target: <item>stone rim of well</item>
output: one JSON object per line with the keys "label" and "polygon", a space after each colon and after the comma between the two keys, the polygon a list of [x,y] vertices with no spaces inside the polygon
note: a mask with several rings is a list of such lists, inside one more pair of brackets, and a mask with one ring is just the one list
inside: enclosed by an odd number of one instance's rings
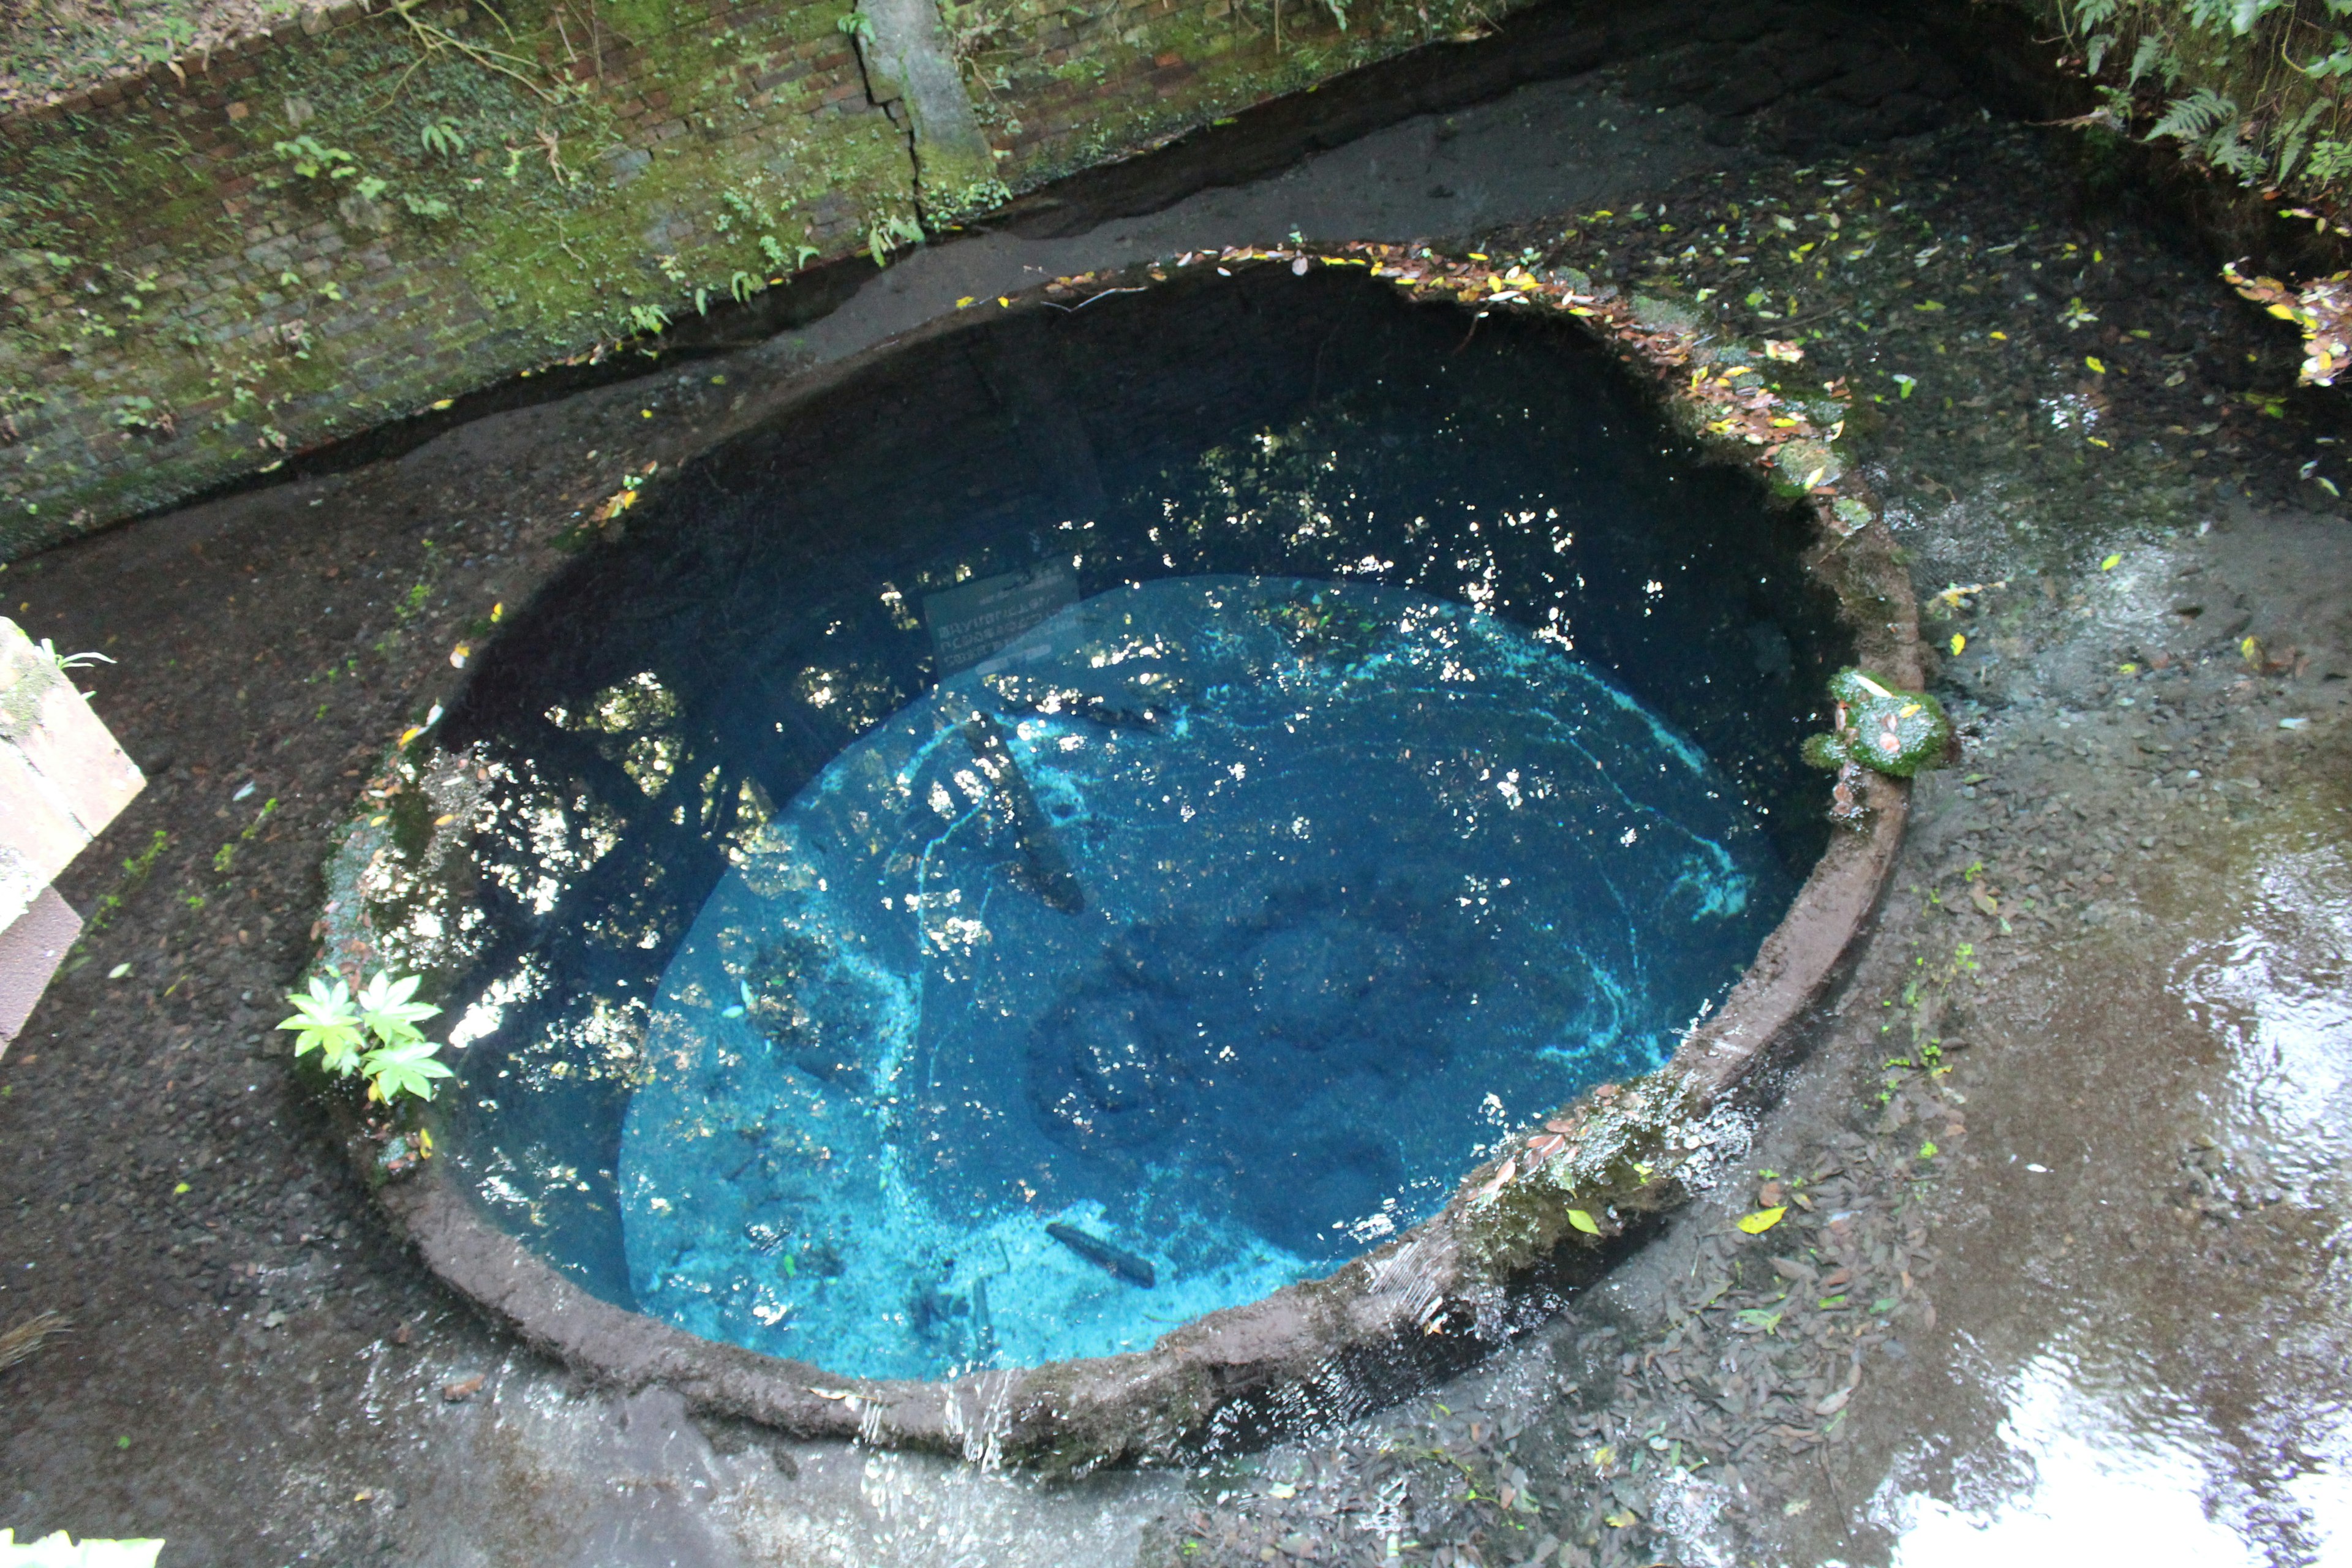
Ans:
{"label": "stone rim of well", "polygon": [[[593,1295],[482,1213],[439,1160],[411,1157],[388,1171],[383,1143],[349,1117],[345,1142],[389,1216],[439,1278],[545,1352],[625,1390],[667,1384],[697,1408],[767,1424],[794,1436],[913,1447],[1071,1475],[1108,1463],[1171,1461],[1227,1443],[1248,1445],[1297,1424],[1299,1412],[1351,1416],[1473,1361],[1555,1312],[1564,1295],[1596,1280],[1744,1142],[1776,1065],[1795,1050],[1806,1013],[1836,978],[1882,895],[1908,818],[1907,782],[1863,772],[1860,826],[1838,829],[1722,1006],[1690,1031],[1665,1067],[1633,1081],[1596,1086],[1467,1173],[1440,1212],[1335,1270],[1181,1325],[1144,1351],[930,1381],[859,1379],[708,1339]],[[1189,252],[1181,265],[1362,267],[1413,293],[1446,292],[1466,308],[1568,314],[1614,353],[1703,460],[1744,468],[1813,517],[1805,569],[1835,596],[1858,663],[1908,689],[1922,685],[1916,596],[1875,499],[1836,449],[1843,422],[1822,433],[1800,415],[1793,437],[1759,438],[1753,389],[1731,401],[1732,376],[1684,374],[1784,357],[1790,345],[1716,344],[1678,305],[1596,285],[1573,270],[1539,274],[1413,247],[1358,245]],[[383,822],[382,804],[363,809],[331,867],[321,967],[349,975],[372,967],[378,952],[352,864],[360,822]],[[763,417],[821,395],[876,361],[971,322],[954,311],[813,373],[785,377]],[[1007,301],[1010,309],[1059,306],[1075,295],[1151,286],[1172,263],[1045,282]],[[432,738],[412,731],[394,751],[415,758]]]}

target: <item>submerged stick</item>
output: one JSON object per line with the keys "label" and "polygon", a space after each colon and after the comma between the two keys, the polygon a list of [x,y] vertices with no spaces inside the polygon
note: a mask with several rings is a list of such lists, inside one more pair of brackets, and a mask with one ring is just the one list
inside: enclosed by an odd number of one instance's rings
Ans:
{"label": "submerged stick", "polygon": [[1132,1283],[1148,1289],[1156,1285],[1156,1272],[1150,1261],[1118,1247],[1106,1240],[1066,1224],[1055,1222],[1045,1226],[1048,1235],[1084,1258]]}
{"label": "submerged stick", "polygon": [[976,713],[961,727],[977,763],[1011,811],[1015,833],[1033,887],[1050,907],[1076,914],[1085,909],[1085,896],[1051,823],[1037,804],[1026,780],[1006,745],[1001,727],[987,713]]}

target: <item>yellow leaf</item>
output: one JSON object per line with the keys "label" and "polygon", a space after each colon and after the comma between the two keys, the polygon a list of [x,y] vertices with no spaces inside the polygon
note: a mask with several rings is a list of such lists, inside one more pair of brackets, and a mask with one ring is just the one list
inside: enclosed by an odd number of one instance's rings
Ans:
{"label": "yellow leaf", "polygon": [[960,310],[968,308],[975,302],[975,297],[960,297],[955,303],[955,308]]}
{"label": "yellow leaf", "polygon": [[2105,374],[2105,366],[2096,355],[2085,356],[2085,363],[2089,369],[2095,374]]}
{"label": "yellow leaf", "polygon": [[422,726],[412,726],[402,733],[396,744],[404,748],[417,737],[425,732]]}
{"label": "yellow leaf", "polygon": [[1567,1211],[1569,1221],[1576,1230],[1597,1237],[1601,1234],[1599,1226],[1590,1213],[1581,1209],[1571,1208]]}
{"label": "yellow leaf", "polygon": [[1615,1456],[1613,1446],[1605,1446],[1594,1451],[1591,1459],[1596,1468],[1606,1468],[1613,1462]]}
{"label": "yellow leaf", "polygon": [[1950,637],[1950,650],[1953,656],[1958,656],[1962,653],[1967,644],[1967,639],[1964,635],[1956,633]]}
{"label": "yellow leaf", "polygon": [[2110,571],[2118,565],[2123,558],[2119,552],[2110,554],[2103,560],[2100,569],[2104,572]]}
{"label": "yellow leaf", "polygon": [[2262,655],[2262,646],[2255,637],[2248,636],[2242,642],[2240,647],[2242,658],[2250,662],[2259,662]]}
{"label": "yellow leaf", "polygon": [[2135,663],[2123,663],[2117,667],[2119,673],[2128,675],[2137,673],[2138,666]]}
{"label": "yellow leaf", "polygon": [[1991,340],[2004,342],[2008,341],[2008,335],[2002,331],[1996,330],[1990,331],[1988,335]]}
{"label": "yellow leaf", "polygon": [[497,624],[502,619],[504,608],[502,602],[494,603],[488,617],[493,624]]}
{"label": "yellow leaf", "polygon": [[191,1184],[185,1182],[182,1182],[175,1184],[173,1190],[174,1195],[184,1195],[192,1190]]}
{"label": "yellow leaf", "polygon": [[444,398],[431,403],[430,407],[436,411],[446,410],[451,407],[455,400],[451,398]]}
{"label": "yellow leaf", "polygon": [[1738,1228],[1751,1235],[1760,1234],[1777,1225],[1787,1212],[1786,1205],[1760,1210],[1748,1215],[1737,1221]]}

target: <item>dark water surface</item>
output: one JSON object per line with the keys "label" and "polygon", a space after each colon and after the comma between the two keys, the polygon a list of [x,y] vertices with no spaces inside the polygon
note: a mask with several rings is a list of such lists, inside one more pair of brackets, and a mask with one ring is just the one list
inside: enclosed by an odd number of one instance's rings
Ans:
{"label": "dark water surface", "polygon": [[1262,272],[988,321],[905,351],[691,468],[536,602],[485,660],[445,738],[483,749],[493,826],[478,837],[479,954],[452,1001],[465,1053],[454,1154],[491,1212],[593,1289],[709,1334],[865,1373],[916,1374],[1139,1345],[1175,1321],[1329,1266],[1434,1208],[1482,1144],[1592,1081],[1655,1065],[1779,918],[1824,832],[1794,756],[1843,638],[1796,561],[1805,532],[1732,475],[1690,468],[1603,359],[1560,331],[1409,304],[1365,279]]}

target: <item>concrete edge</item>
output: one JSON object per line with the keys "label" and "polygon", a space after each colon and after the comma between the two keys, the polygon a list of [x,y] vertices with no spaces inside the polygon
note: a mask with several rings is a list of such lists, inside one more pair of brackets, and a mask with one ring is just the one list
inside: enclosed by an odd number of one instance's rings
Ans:
{"label": "concrete edge", "polygon": [[[1724,1117],[1836,977],[1881,897],[1907,820],[1908,784],[1871,773],[1860,789],[1864,826],[1837,835],[1722,1008],[1688,1036],[1664,1069],[1624,1085],[1601,1085],[1470,1173],[1439,1215],[1332,1273],[1181,1326],[1144,1352],[930,1383],[865,1381],[709,1341],[594,1297],[484,1215],[436,1160],[378,1188],[382,1205],[436,1275],[533,1345],[592,1377],[627,1389],[667,1383],[699,1410],[766,1423],[793,1435],[916,1447],[1069,1476],[1118,1462],[1169,1462],[1386,1404],[1417,1383],[1469,1363],[1555,1310],[1565,1296],[1598,1279],[1705,1178],[1709,1162],[1746,1133]],[[1329,251],[1227,250],[1199,261],[1365,266],[1416,293],[1440,286],[1471,308],[1565,311],[1623,359],[1709,460],[1759,469],[1769,484],[1795,459],[1817,531],[1810,568],[1837,596],[1862,662],[1905,687],[1920,684],[1916,599],[1878,509],[1834,451],[1835,437],[1797,418],[1766,450],[1708,421],[1720,413],[1680,370],[1707,352],[1697,333],[1571,276],[1513,278],[1498,291],[1485,269],[1408,250],[1356,245]],[[760,412],[771,416],[881,357],[969,323],[947,316],[777,389]],[[1043,283],[1017,306],[1123,285],[1123,276]],[[365,958],[364,911],[352,911],[330,961]],[[373,1179],[383,1174],[376,1142],[355,1137],[352,1151]]]}

